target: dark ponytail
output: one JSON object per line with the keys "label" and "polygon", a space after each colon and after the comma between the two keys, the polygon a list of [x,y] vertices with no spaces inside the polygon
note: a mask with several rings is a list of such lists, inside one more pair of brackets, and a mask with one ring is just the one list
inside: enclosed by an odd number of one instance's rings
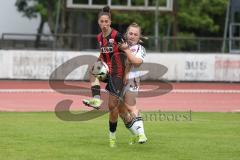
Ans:
{"label": "dark ponytail", "polygon": [[106,15],[111,19],[110,7],[108,6],[104,6],[106,7],[102,7],[104,8],[99,12],[98,17],[99,18],[104,15]]}
{"label": "dark ponytail", "polygon": [[102,10],[103,12],[107,12],[110,13],[110,7],[109,6],[105,6]]}

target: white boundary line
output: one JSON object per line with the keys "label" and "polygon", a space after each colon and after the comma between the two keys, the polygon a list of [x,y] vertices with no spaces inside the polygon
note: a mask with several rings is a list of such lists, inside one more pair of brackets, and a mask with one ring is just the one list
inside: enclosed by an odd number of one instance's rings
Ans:
{"label": "white boundary line", "polygon": [[240,94],[240,90],[226,90],[220,89],[222,90],[218,89],[175,89],[177,90],[172,90],[171,93],[205,93],[203,94],[207,93],[222,94]]}
{"label": "white boundary line", "polygon": [[[185,94],[192,93],[197,94],[201,93],[206,94],[240,94],[240,90],[232,90],[214,89],[174,89],[169,92],[171,93],[180,93]],[[58,92],[54,90],[50,89],[0,89],[0,93],[56,93]],[[86,90],[88,89],[77,90],[79,89],[59,89],[58,91],[61,92],[81,93],[91,92],[90,91],[90,89]],[[170,90],[164,89],[155,90],[147,89],[140,89],[141,92],[155,92],[168,93],[169,91]],[[106,92],[106,90],[102,89],[101,90],[101,91]]]}
{"label": "white boundary line", "polygon": [[17,109],[13,109],[9,107],[10,108],[4,107],[0,107],[0,113],[2,111],[13,112],[17,111]]}
{"label": "white boundary line", "polygon": [[231,112],[238,113],[240,113],[240,109],[234,109],[236,110],[231,110]]}

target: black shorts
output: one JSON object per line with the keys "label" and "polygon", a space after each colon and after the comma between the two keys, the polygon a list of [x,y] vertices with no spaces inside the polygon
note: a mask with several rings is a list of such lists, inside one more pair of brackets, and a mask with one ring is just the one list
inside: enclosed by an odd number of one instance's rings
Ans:
{"label": "black shorts", "polygon": [[123,88],[124,88],[123,79],[115,75],[110,75],[102,82],[107,83],[106,88],[105,88],[110,94],[118,97],[122,96]]}

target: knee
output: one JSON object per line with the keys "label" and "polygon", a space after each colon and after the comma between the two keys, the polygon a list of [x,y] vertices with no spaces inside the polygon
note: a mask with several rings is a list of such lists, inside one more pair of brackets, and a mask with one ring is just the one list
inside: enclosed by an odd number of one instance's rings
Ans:
{"label": "knee", "polygon": [[132,107],[134,108],[128,108],[128,110],[133,116],[137,117],[138,116],[140,111],[136,108]]}
{"label": "knee", "polygon": [[100,85],[100,83],[98,79],[92,75],[90,77],[90,81],[92,86],[99,85]]}
{"label": "knee", "polygon": [[118,110],[118,106],[116,102],[113,101],[111,102],[112,101],[108,102],[109,111],[113,111],[117,112],[114,110]]}
{"label": "knee", "polygon": [[113,108],[115,109],[109,111],[109,115],[110,121],[114,122],[117,121],[118,117],[118,113],[119,113],[117,108]]}

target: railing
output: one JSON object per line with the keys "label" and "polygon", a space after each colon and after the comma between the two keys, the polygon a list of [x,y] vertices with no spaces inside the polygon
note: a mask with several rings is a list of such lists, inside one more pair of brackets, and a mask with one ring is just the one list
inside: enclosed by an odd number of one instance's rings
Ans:
{"label": "railing", "polygon": [[[60,34],[56,35],[44,34],[29,34],[7,33],[3,33],[0,42],[0,49],[28,49],[51,50],[71,50],[75,51],[88,50],[98,50],[98,45],[96,42],[96,35],[88,34],[81,34],[83,35],[75,34]],[[149,36],[149,39],[143,44],[148,51],[163,52],[188,52],[211,53],[222,53],[223,38],[209,37],[165,37],[159,38],[157,42],[154,36]],[[226,47],[224,52],[226,53],[229,52],[229,39],[225,40]],[[37,36],[41,36],[41,40],[37,43],[35,39]],[[240,48],[237,48],[235,53],[240,53]],[[236,41],[240,44],[240,38]],[[158,42],[158,44],[155,43]]]}
{"label": "railing", "polygon": [[[163,52],[176,52],[180,51],[189,52],[194,52],[205,53],[203,52],[212,53],[221,53],[222,51],[223,38],[209,37],[198,37],[194,38],[184,37],[164,37],[162,40],[162,46],[161,48]],[[227,41],[229,41],[228,39]],[[228,45],[226,46],[228,47]],[[228,50],[228,48],[226,49]]]}

